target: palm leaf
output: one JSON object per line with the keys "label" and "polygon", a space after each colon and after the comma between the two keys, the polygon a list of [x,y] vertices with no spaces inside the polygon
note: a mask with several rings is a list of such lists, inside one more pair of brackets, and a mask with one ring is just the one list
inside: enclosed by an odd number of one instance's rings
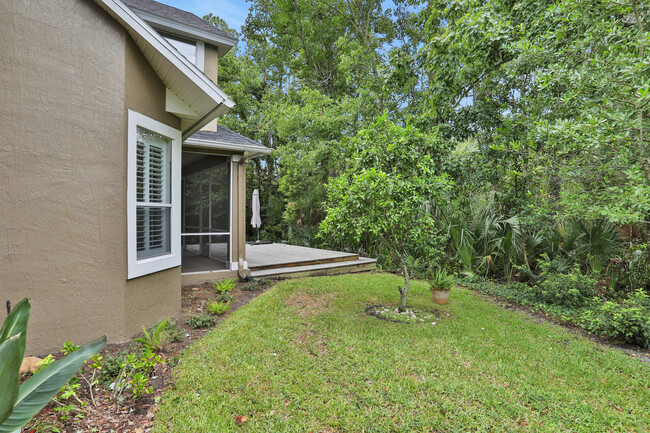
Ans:
{"label": "palm leaf", "polygon": [[11,415],[0,427],[0,433],[10,433],[22,427],[55,396],[66,383],[84,363],[86,359],[100,350],[106,343],[106,336],[85,345],[66,357],[54,362],[20,386],[18,398]]}
{"label": "palm leaf", "polygon": [[21,335],[15,335],[0,344],[0,390],[3,390],[0,394],[0,425],[11,415],[13,408],[18,396],[19,388],[19,374],[23,352],[20,351]]}

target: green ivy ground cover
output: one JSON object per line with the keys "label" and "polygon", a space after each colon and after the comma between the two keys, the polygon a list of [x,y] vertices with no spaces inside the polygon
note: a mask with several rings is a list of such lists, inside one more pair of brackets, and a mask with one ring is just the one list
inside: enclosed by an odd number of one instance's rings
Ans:
{"label": "green ivy ground cover", "polygon": [[[156,417],[156,432],[217,432],[239,431],[262,432],[504,432],[519,431],[552,432],[647,431],[650,420],[650,366],[549,323],[538,323],[519,312],[504,309],[465,289],[453,289],[448,305],[435,307],[441,319],[434,324],[407,324],[387,322],[364,314],[368,305],[397,304],[399,278],[386,274],[363,274],[285,281],[233,314],[221,325],[190,348],[175,371],[176,386],[165,393]],[[426,283],[415,281],[408,305],[420,309],[434,309]],[[235,417],[248,418],[239,426]]]}

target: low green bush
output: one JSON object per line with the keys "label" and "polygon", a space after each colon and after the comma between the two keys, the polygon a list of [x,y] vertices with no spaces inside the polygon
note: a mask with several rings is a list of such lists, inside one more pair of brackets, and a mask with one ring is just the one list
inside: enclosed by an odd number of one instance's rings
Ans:
{"label": "low green bush", "polygon": [[252,281],[242,285],[241,289],[245,291],[260,291],[273,284],[273,280],[267,279],[260,279],[258,280]]}
{"label": "low green bush", "polygon": [[596,280],[592,277],[573,272],[569,274],[549,274],[541,281],[533,287],[533,293],[536,298],[543,302],[572,308],[579,308],[588,305],[596,294]]}
{"label": "low green bush", "polygon": [[[570,289],[580,293],[569,293],[552,296],[548,294],[540,295],[540,287],[531,287],[523,283],[499,284],[487,281],[476,282],[463,282],[464,285],[481,293],[504,298],[508,300],[545,313],[561,320],[578,326],[592,333],[615,340],[640,346],[650,349],[650,296],[642,288],[621,300],[605,300],[594,296],[588,297],[590,284],[593,279],[582,279],[584,291],[580,292],[579,288],[569,285]],[[553,283],[544,287],[554,287],[557,281],[571,281],[574,279],[560,278],[546,278]]]}
{"label": "low green bush", "polygon": [[162,351],[171,341],[171,335],[167,332],[168,318],[148,328],[142,325],[143,337],[135,338],[132,340],[139,343],[144,347],[154,351]]}
{"label": "low green bush", "polygon": [[221,294],[223,293],[230,292],[234,289],[236,285],[236,281],[233,279],[227,279],[219,281],[218,281],[214,283],[214,289],[217,294]]}
{"label": "low green bush", "polygon": [[[185,335],[185,331],[180,324],[178,320],[168,321],[166,328],[166,332],[170,335],[170,342],[174,343],[178,343],[182,341],[182,340]],[[155,324],[149,329],[153,329],[157,324]]]}
{"label": "low green bush", "polygon": [[254,281],[242,285],[241,288],[244,291],[257,291],[262,290],[262,286],[261,286],[260,282]]}
{"label": "low green bush", "polygon": [[122,366],[130,352],[126,351],[121,351],[114,354],[105,354],[101,364],[101,369],[98,370],[98,382],[104,384],[109,384],[115,380],[119,376]]}
{"label": "low green bush", "polygon": [[210,314],[218,316],[224,314],[230,307],[230,302],[226,302],[210,301],[207,306],[207,309]]}
{"label": "low green bush", "polygon": [[230,292],[225,292],[218,295],[216,300],[223,303],[230,302],[236,299],[235,298]]}
{"label": "low green bush", "polygon": [[110,383],[109,388],[112,390],[111,395],[113,399],[121,399],[124,393],[130,394],[133,398],[152,393],[154,388],[149,385],[149,378],[150,374],[158,364],[164,363],[163,358],[147,348],[135,353],[127,353],[124,358],[120,361],[120,370],[114,380]]}
{"label": "low green bush", "polygon": [[203,328],[209,327],[215,325],[216,319],[212,315],[205,313],[194,315],[187,319],[186,323],[194,329]]}
{"label": "low green bush", "polygon": [[597,302],[594,308],[587,311],[581,316],[580,321],[583,327],[591,332],[603,335],[616,340],[628,342],[646,348],[650,348],[650,296],[641,289],[639,289],[621,302],[611,301]]}
{"label": "low green bush", "polygon": [[170,321],[168,317],[146,328],[142,326],[144,336],[133,340],[140,343],[144,346],[154,351],[164,350],[168,344],[181,342],[185,332],[179,324],[178,321]]}

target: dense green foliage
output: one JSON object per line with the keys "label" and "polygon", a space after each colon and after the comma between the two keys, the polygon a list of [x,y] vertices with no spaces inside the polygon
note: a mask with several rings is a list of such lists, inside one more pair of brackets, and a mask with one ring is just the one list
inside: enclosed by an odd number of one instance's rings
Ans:
{"label": "dense green foliage", "polygon": [[504,298],[543,312],[560,320],[582,328],[590,332],[604,336],[618,342],[629,343],[650,349],[650,297],[641,289],[624,298],[617,300],[604,300],[589,293],[593,290],[594,281],[585,276],[578,274],[560,275],[551,275],[545,282],[532,286],[521,283],[500,284],[491,282],[465,282],[468,286],[483,293]]}
{"label": "dense green foliage", "polygon": [[186,323],[194,329],[210,327],[214,325],[216,321],[215,317],[210,314],[206,313],[198,314],[192,316],[186,320]]}
{"label": "dense green foliage", "polygon": [[[436,307],[440,318],[434,326],[430,320],[412,324],[388,322],[365,313],[366,305],[393,304],[398,277],[384,273],[286,280],[233,313],[214,331],[190,346],[175,371],[174,386],[165,392],[156,415],[155,432],[374,432],[554,432],[643,432],[650,423],[650,365],[613,348],[607,348],[554,324],[537,321],[515,310],[504,309],[461,287],[451,291],[450,304]],[[431,296],[426,281],[414,281],[409,302],[415,309],[431,310]],[[239,427],[236,417],[248,417]]]}
{"label": "dense green foliage", "polygon": [[[584,301],[576,293],[587,278],[596,282],[591,290],[604,305],[633,303],[638,289],[650,293],[650,73],[649,52],[650,4],[637,0],[579,2],[572,0],[398,0],[390,10],[377,1],[254,0],[241,35],[242,46],[220,60],[220,84],[239,104],[220,122],[274,149],[273,154],[251,160],[247,187],[261,190],[262,238],[299,244],[342,248],[378,257],[382,267],[403,271],[406,256],[416,273],[439,263],[465,275],[522,281],[539,291],[539,299],[548,303],[554,297],[574,306]],[[223,28],[224,23],[213,16],[205,17]]]}

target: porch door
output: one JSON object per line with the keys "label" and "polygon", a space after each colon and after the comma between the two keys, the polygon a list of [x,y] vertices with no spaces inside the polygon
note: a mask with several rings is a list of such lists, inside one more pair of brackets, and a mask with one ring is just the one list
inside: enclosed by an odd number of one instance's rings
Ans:
{"label": "porch door", "polygon": [[231,256],[231,212],[230,161],[228,157],[184,151],[182,157],[182,225],[181,234],[183,254],[182,259],[182,273],[216,271],[230,268]]}

